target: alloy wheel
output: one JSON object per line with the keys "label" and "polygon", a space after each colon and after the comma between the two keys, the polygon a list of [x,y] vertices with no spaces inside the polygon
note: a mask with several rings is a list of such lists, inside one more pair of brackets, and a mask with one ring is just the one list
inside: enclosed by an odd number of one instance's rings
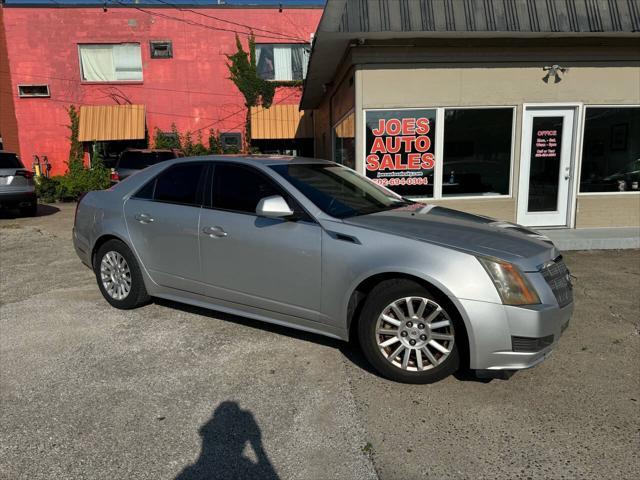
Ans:
{"label": "alloy wheel", "polygon": [[102,257],[100,268],[100,273],[102,284],[105,290],[110,297],[116,300],[123,300],[128,296],[131,290],[132,282],[131,272],[125,258],[119,253],[115,251],[109,251]]}
{"label": "alloy wheel", "polygon": [[453,348],[455,335],[452,321],[444,309],[436,302],[428,298],[412,296],[397,299],[385,307],[379,317],[376,324],[376,341],[382,355],[393,365],[403,370],[419,372],[432,369],[443,363],[449,356]]}

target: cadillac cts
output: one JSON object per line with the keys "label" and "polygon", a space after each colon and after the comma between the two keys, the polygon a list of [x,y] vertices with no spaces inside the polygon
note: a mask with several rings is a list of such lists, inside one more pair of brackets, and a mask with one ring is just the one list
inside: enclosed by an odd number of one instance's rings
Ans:
{"label": "cadillac cts", "polygon": [[78,204],[72,238],[77,254],[95,273],[99,289],[111,305],[122,310],[141,306],[155,296],[305,330],[341,339],[357,338],[367,359],[382,375],[400,382],[421,383],[435,382],[463,367],[478,370],[515,370],[531,367],[543,360],[557,343],[573,311],[571,279],[558,250],[546,238],[520,226],[439,207],[410,201],[337,164],[319,160],[284,157],[197,157],[163,162],[147,168],[106,191],[89,192]]}

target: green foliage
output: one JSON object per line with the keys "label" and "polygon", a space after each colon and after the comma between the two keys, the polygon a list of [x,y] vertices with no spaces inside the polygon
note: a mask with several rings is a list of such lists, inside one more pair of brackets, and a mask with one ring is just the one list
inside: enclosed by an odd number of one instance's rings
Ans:
{"label": "green foliage", "polygon": [[237,50],[234,54],[226,55],[229,62],[227,65],[230,73],[230,78],[245,98],[245,105],[247,109],[245,125],[245,145],[249,146],[251,138],[251,118],[250,107],[261,105],[266,108],[270,107],[272,103],[276,88],[276,83],[262,79],[258,74],[256,64],[255,43],[255,39],[253,35],[250,36],[248,42],[248,51],[245,51],[238,35],[236,33],[236,44]]}
{"label": "green foliage", "polygon": [[41,176],[37,177],[36,186],[36,191],[38,198],[41,202],[47,203],[51,203],[57,200],[57,191],[59,184],[59,177],[47,177]]}
{"label": "green foliage", "polygon": [[182,138],[176,127],[175,123],[172,123],[171,128],[171,135],[167,135],[166,133],[161,131],[158,127],[155,128],[154,137],[154,147],[157,149],[173,149],[182,150]]}
{"label": "green foliage", "polygon": [[70,165],[73,162],[82,162],[84,155],[83,143],[78,140],[79,126],[79,113],[74,105],[70,105],[67,110],[70,120],[70,124],[67,126],[70,132],[69,141],[70,139],[70,152],[68,161]]}
{"label": "green foliage", "polygon": [[70,164],[67,173],[63,176],[54,177],[48,180],[56,183],[55,194],[55,199],[62,201],[75,201],[84,193],[95,190],[100,190],[109,188],[110,184],[110,170],[103,165],[102,158],[98,155],[94,155],[91,168],[78,168],[76,164]]}
{"label": "green foliage", "polygon": [[208,140],[209,142],[209,146],[208,153],[213,155],[218,154],[222,154],[223,152],[222,144],[220,138],[220,132],[209,129],[209,136]]}
{"label": "green foliage", "polygon": [[182,141],[182,153],[188,157],[193,156],[197,156],[206,155],[207,151],[206,147],[202,143],[202,133],[198,131],[198,135],[196,140],[194,143],[192,132],[188,131],[183,135]]}
{"label": "green foliage", "polygon": [[110,187],[110,170],[104,166],[102,158],[95,147],[91,168],[86,168],[83,163],[84,149],[82,143],[77,140],[77,131],[78,119],[76,109],[72,105],[68,110],[70,121],[69,128],[71,132],[70,140],[71,144],[69,160],[67,162],[67,171],[65,175],[48,178],[43,176],[37,178],[36,189],[39,200],[43,202],[64,201],[75,201],[85,192],[104,189]]}
{"label": "green foliage", "polygon": [[267,108],[271,105],[275,91],[275,84],[263,79],[258,75],[255,58],[255,39],[253,35],[250,36],[248,42],[248,51],[244,50],[242,43],[238,35],[236,33],[236,45],[237,49],[236,53],[227,56],[230,63],[227,64],[230,74],[230,78],[241,92],[245,98],[245,105],[248,107],[261,105]]}

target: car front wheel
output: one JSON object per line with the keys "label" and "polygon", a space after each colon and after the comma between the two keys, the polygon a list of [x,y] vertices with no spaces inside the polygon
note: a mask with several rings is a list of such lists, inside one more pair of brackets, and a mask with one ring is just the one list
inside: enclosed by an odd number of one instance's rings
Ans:
{"label": "car front wheel", "polygon": [[113,239],[106,242],[99,248],[95,258],[94,269],[98,285],[103,296],[112,306],[121,309],[132,309],[147,303],[150,299],[145,287],[140,269],[136,260],[130,249],[121,241]]}
{"label": "car front wheel", "polygon": [[361,313],[358,332],[360,345],[365,356],[378,372],[391,380],[419,384],[436,382],[455,372],[461,366],[457,340],[463,336],[455,331],[461,328],[452,309],[420,285],[412,281],[404,279],[393,279],[381,283],[374,288],[368,296]]}

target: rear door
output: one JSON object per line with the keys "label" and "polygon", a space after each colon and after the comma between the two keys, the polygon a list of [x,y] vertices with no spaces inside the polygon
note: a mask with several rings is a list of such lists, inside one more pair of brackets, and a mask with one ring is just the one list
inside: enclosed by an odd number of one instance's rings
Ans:
{"label": "rear door", "polygon": [[[202,266],[202,279],[206,295],[236,303],[317,321],[320,308],[321,290],[321,228],[284,190],[265,174],[250,166],[228,163],[218,163],[213,169],[212,197],[210,206],[202,209],[200,221],[200,247]],[[258,217],[255,212],[259,199],[274,195],[282,195],[299,217],[296,221]]]}
{"label": "rear door", "polygon": [[208,167],[206,162],[193,162],[174,165],[165,170],[148,183],[125,203],[124,212],[131,241],[140,259],[155,282],[164,286],[180,289],[190,289],[200,275],[200,267],[198,247],[199,235],[199,217],[202,201],[202,191]]}

